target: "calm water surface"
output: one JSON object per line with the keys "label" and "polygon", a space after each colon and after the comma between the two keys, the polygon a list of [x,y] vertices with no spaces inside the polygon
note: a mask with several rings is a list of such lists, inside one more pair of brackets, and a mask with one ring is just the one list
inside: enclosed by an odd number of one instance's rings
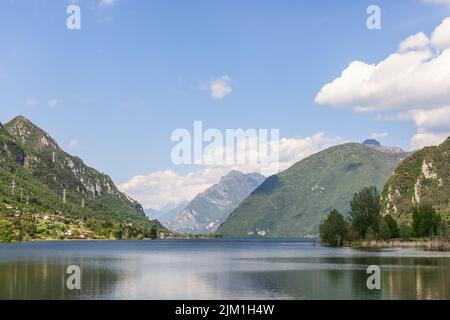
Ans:
{"label": "calm water surface", "polygon": [[[212,239],[206,240],[109,241],[61,242],[38,242],[19,244],[0,244],[0,299],[450,299],[450,253],[437,253],[405,249],[384,250],[338,249],[321,247],[302,240],[251,240]],[[368,265],[380,265],[382,272],[382,290],[369,291],[366,286],[367,275],[366,270]],[[82,272],[82,289],[71,291],[66,288],[66,268],[70,265],[79,265]]]}

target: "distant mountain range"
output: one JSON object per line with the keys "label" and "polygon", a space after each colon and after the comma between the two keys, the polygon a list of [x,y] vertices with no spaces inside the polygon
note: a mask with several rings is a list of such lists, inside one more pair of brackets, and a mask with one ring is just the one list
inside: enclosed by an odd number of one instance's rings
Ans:
{"label": "distant mountain range", "polygon": [[169,203],[164,206],[159,210],[154,209],[150,208],[144,210],[146,214],[149,218],[157,219],[163,224],[170,220],[177,214],[183,210],[189,203],[190,202],[186,200],[182,200],[182,201],[174,203]]}
{"label": "distant mountain range", "polygon": [[244,199],[264,181],[265,177],[257,173],[245,174],[238,171],[232,171],[220,179],[219,183],[214,185],[198,195],[186,205],[182,205],[169,211],[160,217],[161,222],[169,229],[177,232],[190,233],[206,233],[216,231],[220,224],[222,224],[228,216],[239,204]]}
{"label": "distant mountain range", "polygon": [[384,188],[383,197],[383,204],[385,213],[389,213],[401,221],[410,221],[412,209],[418,205],[424,204],[433,206],[439,212],[448,214],[450,211],[450,137],[445,142],[438,146],[434,147],[426,147],[416,152],[402,162],[396,169],[394,174],[389,180]]}
{"label": "distant mountain range", "polygon": [[[139,203],[119,191],[110,177],[84,164],[82,160],[63,151],[54,139],[23,116],[18,116],[0,128],[0,219],[29,221],[31,230],[27,236],[38,238],[131,238],[145,235],[153,226],[159,230],[165,230],[159,222],[148,219]],[[17,228],[16,233],[23,232]]]}
{"label": "distant mountain range", "polygon": [[350,143],[333,147],[313,155],[295,164],[287,170],[266,179],[264,183],[260,186],[233,211],[218,231],[226,236],[258,236],[281,237],[300,237],[317,235],[319,225],[334,207],[345,214],[349,211],[349,202],[354,193],[367,186],[375,186],[381,190],[398,165],[408,154],[397,148],[390,148],[384,147],[374,140],[369,140],[366,144]]}

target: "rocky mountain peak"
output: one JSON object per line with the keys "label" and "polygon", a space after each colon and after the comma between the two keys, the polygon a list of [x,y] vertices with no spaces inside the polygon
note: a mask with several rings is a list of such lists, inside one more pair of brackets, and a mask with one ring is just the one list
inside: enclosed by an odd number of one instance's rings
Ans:
{"label": "rocky mountain peak", "polygon": [[381,146],[381,144],[378,140],[374,139],[368,139],[364,141],[363,144],[370,145]]}
{"label": "rocky mountain peak", "polygon": [[167,219],[163,219],[167,227],[173,230],[181,232],[196,233],[214,232],[219,226],[228,217],[229,213],[237,207],[239,203],[258,187],[266,178],[258,173],[247,174],[234,170],[221,178],[219,182],[196,196],[192,201],[176,214]]}
{"label": "rocky mountain peak", "polygon": [[20,140],[23,143],[39,151],[49,149],[56,151],[61,151],[61,149],[57,143],[52,137],[29,120],[23,116],[18,116],[5,125],[5,129],[13,136]]}

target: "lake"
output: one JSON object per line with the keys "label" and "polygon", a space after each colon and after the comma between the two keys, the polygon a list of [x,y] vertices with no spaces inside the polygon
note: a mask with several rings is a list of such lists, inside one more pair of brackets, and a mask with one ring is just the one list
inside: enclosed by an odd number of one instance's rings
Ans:
{"label": "lake", "polygon": [[[181,239],[177,240],[134,241],[66,241],[34,242],[18,244],[0,244],[0,299],[263,299],[450,299],[450,253],[428,252],[410,249],[367,250],[350,248],[325,248],[305,240],[263,239],[205,239],[193,240]],[[66,270],[69,265],[78,265],[81,271],[81,290],[68,290],[66,284],[67,277]],[[366,283],[368,276],[366,270],[369,265],[378,265],[381,269],[381,290],[368,290]]]}

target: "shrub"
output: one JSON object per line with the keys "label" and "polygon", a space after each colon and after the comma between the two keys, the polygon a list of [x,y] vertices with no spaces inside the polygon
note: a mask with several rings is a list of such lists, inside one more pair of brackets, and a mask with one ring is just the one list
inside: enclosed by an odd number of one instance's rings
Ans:
{"label": "shrub", "polygon": [[0,220],[0,242],[11,242],[15,240],[15,231],[14,226],[12,222],[8,220]]}
{"label": "shrub", "polygon": [[348,240],[349,232],[349,226],[343,215],[336,210],[332,210],[327,218],[320,226],[320,234],[321,240],[331,246],[339,247],[343,245],[345,240]]}
{"label": "shrub", "polygon": [[379,229],[379,236],[381,240],[390,240],[392,235],[388,223],[383,219],[381,219]]}
{"label": "shrub", "polygon": [[400,226],[400,235],[403,241],[408,241],[410,238],[410,228],[407,224],[403,223]]}
{"label": "shrub", "polygon": [[[383,219],[387,224],[389,228],[391,236],[391,238],[396,238],[400,237],[400,232],[397,221],[390,215],[388,214],[383,217]],[[380,232],[381,234],[381,229]]]}
{"label": "shrub", "polygon": [[365,235],[365,239],[369,240],[370,241],[377,240],[377,237],[375,231],[371,228],[373,227],[368,227]]}
{"label": "shrub", "polygon": [[425,205],[414,208],[413,213],[413,228],[414,236],[419,237],[426,237],[428,236],[437,235],[438,233],[441,221],[441,216],[436,212],[434,208],[428,205]]}

